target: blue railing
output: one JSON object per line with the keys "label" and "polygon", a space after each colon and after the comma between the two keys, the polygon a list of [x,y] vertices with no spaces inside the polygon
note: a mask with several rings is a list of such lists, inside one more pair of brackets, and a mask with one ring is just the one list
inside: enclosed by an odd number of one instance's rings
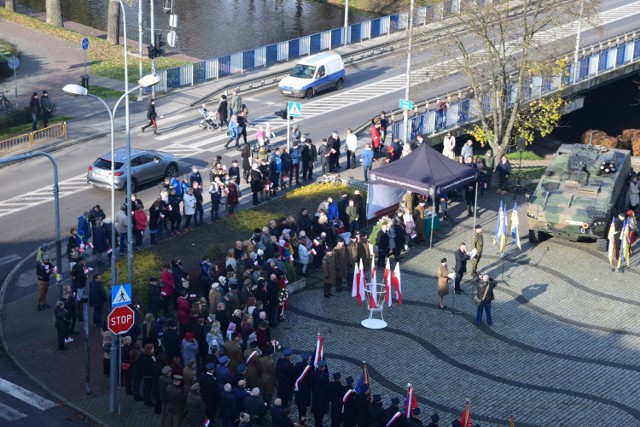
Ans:
{"label": "blue railing", "polygon": [[[157,71],[161,80],[156,89],[161,92],[169,89],[202,82],[273,65],[282,62],[286,62],[304,56],[336,48],[344,45],[345,31],[343,27],[290,40],[272,44],[243,52],[210,59],[190,64]],[[349,25],[346,34],[348,44],[354,44],[406,30],[408,26],[408,13],[404,12]],[[460,13],[461,0],[449,0],[442,3],[418,8],[415,15],[414,26],[422,26],[441,21],[454,15]]]}
{"label": "blue railing", "polygon": [[[632,63],[640,62],[640,33],[635,31],[583,48],[583,52],[589,51],[590,53],[579,59],[577,78],[574,83],[573,63],[567,66],[565,72],[552,77],[532,76],[523,87],[525,91],[524,102],[548,95],[570,85],[588,80],[616,69],[624,67]],[[414,139],[419,132],[425,135],[435,134],[469,124],[477,121],[479,112],[490,112],[491,99],[486,95],[482,101],[475,98],[469,97],[470,91],[468,87],[460,89],[455,95],[445,94],[425,102],[425,112],[416,112],[410,118],[410,140]],[[391,137],[404,140],[404,127],[403,120],[393,122],[391,126]],[[448,109],[437,109],[438,104],[448,103]],[[477,102],[485,102],[484,108],[480,109]]]}

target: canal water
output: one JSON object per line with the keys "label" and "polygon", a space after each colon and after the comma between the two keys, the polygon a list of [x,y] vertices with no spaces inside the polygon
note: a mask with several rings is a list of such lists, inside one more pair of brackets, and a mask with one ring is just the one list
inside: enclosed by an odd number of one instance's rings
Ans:
{"label": "canal water", "polygon": [[[178,17],[178,35],[177,52],[198,58],[206,59],[243,51],[344,26],[344,8],[310,0],[173,0],[174,12]],[[108,4],[110,0],[61,0],[63,19],[76,22],[102,30],[106,30]],[[166,34],[169,29],[169,16],[163,12],[164,0],[124,0],[126,13],[128,38],[138,40],[138,1],[143,1],[143,35],[150,27],[150,1],[154,1],[155,30]],[[378,15],[370,13],[350,11],[349,22],[355,23],[374,18]],[[39,10],[45,10],[45,0],[17,0],[17,3]],[[145,35],[145,44],[149,43],[149,38]]]}

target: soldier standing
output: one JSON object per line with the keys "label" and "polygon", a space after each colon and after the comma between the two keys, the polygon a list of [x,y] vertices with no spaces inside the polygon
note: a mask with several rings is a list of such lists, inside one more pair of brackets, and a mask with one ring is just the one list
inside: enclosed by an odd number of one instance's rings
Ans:
{"label": "soldier standing", "polygon": [[323,420],[325,415],[329,408],[329,376],[327,370],[327,365],[326,361],[322,360],[318,362],[318,366],[314,373],[312,380],[312,412],[314,416],[315,426],[323,426]]}
{"label": "soldier standing", "polygon": [[327,298],[333,295],[331,292],[332,287],[336,281],[336,261],[334,256],[333,251],[327,251],[322,261],[322,266],[324,282],[324,296]]}
{"label": "soldier standing", "polygon": [[306,352],[302,354],[302,360],[295,365],[294,370],[294,377],[296,378],[297,388],[295,392],[295,400],[300,418],[306,417],[307,408],[308,408],[311,402],[311,394],[313,366],[308,365],[311,355]]}
{"label": "soldier standing", "polygon": [[294,375],[294,366],[290,359],[292,353],[292,349],[285,349],[283,352],[283,356],[278,360],[276,365],[277,387],[277,397],[281,399],[284,407],[288,408],[293,396],[293,389],[295,380]]}
{"label": "soldier standing", "polygon": [[477,266],[480,260],[482,254],[483,248],[483,240],[482,225],[476,225],[474,234],[472,238],[471,243],[472,250],[475,249],[477,253],[471,260],[471,274],[472,278],[476,278],[478,275],[477,270]]}
{"label": "soldier standing", "polygon": [[421,200],[418,204],[413,211],[413,215],[417,237],[416,238],[416,243],[419,244],[426,241],[424,234],[425,205],[425,202]]}
{"label": "soldier standing", "polygon": [[342,291],[342,280],[346,277],[347,257],[344,238],[340,237],[337,240],[336,246],[333,250],[333,256],[335,260],[335,284],[337,293]]}
{"label": "soldier standing", "polygon": [[358,239],[357,246],[357,261],[362,260],[363,266],[364,271],[370,274],[372,258],[371,257],[371,250],[367,234],[361,234]]}

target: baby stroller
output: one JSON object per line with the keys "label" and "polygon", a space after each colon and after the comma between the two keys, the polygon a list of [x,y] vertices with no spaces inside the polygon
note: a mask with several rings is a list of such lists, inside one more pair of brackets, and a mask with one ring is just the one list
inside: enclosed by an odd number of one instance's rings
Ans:
{"label": "baby stroller", "polygon": [[199,110],[204,119],[200,121],[198,125],[201,130],[205,130],[212,131],[216,130],[219,127],[217,123],[215,123],[216,113],[210,111],[206,108],[206,104],[203,104]]}

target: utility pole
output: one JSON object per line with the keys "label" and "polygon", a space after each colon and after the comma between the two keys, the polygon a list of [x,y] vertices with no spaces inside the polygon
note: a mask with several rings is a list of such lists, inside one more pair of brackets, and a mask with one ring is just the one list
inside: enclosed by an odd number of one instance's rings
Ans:
{"label": "utility pole", "polygon": [[581,0],[580,4],[577,33],[576,36],[576,41],[574,53],[574,59],[572,77],[572,82],[574,85],[577,81],[579,76],[578,65],[579,67],[579,52],[581,41],[582,22],[584,6],[584,0]]}
{"label": "utility pole", "polygon": [[[154,15],[155,11],[154,6],[154,0],[150,0],[150,20],[151,46],[155,49],[155,34]],[[156,56],[155,54],[152,60],[152,65],[151,74],[154,75],[156,74]],[[155,84],[152,88],[152,98],[155,98]]]}
{"label": "utility pole", "polygon": [[[138,0],[138,30],[139,52],[139,79],[143,78],[143,23],[142,4],[143,0]],[[143,95],[143,89],[144,88],[140,87],[138,95],[138,99],[141,99]]]}
{"label": "utility pole", "polygon": [[[409,100],[410,78],[411,64],[412,42],[413,21],[414,9],[414,0],[411,0],[410,4],[410,8],[408,24],[408,33],[407,62],[406,76],[405,97],[404,99]],[[403,143],[406,144],[410,142],[409,134],[409,124],[408,122],[409,112],[405,110],[404,115],[404,134]]]}
{"label": "utility pole", "polygon": [[344,45],[345,47],[348,43],[348,24],[349,4],[349,0],[345,0],[345,7],[344,28]]}

